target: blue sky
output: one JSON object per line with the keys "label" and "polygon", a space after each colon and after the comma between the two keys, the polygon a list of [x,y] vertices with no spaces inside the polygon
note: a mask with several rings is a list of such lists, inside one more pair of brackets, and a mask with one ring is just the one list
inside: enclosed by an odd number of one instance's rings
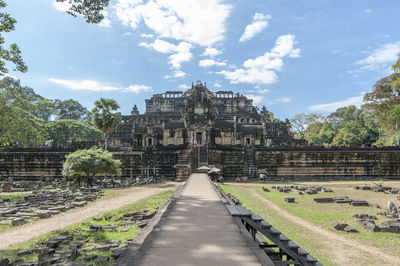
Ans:
{"label": "blue sky", "polygon": [[298,113],[314,112],[327,114],[339,107],[351,104],[360,105],[364,93],[372,90],[373,84],[383,76],[390,74],[390,68],[400,52],[400,32],[398,28],[398,12],[400,5],[399,0],[354,0],[350,1],[336,0],[240,0],[234,1],[208,0],[112,0],[105,13],[105,19],[100,25],[86,24],[83,18],[75,18],[64,13],[65,5],[57,5],[51,0],[8,0],[6,10],[17,19],[16,31],[5,35],[7,42],[16,42],[20,46],[25,61],[29,67],[29,73],[10,72],[9,74],[20,79],[22,84],[34,88],[37,93],[49,98],[74,99],[91,109],[94,101],[101,97],[114,98],[120,105],[122,114],[128,114],[135,103],[143,113],[145,99],[167,90],[185,90],[194,82],[201,79],[212,91],[231,90],[251,97],[258,106],[264,105],[280,119],[289,118]]}

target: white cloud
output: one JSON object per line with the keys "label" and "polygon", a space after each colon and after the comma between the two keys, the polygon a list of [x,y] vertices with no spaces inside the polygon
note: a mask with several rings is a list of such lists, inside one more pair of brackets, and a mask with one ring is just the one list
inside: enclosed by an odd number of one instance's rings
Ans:
{"label": "white cloud", "polygon": [[220,51],[215,48],[211,48],[209,47],[205,49],[202,55],[203,56],[214,57],[222,53],[220,52],[222,51]]}
{"label": "white cloud", "polygon": [[152,34],[144,34],[144,33],[140,35],[140,37],[145,38],[152,38],[155,36]]}
{"label": "white cloud", "polygon": [[249,95],[244,95],[248,98],[253,100],[253,104],[256,105],[263,102],[264,100],[262,95],[258,95],[248,94]]}
{"label": "white cloud", "polygon": [[203,46],[210,46],[215,43],[223,40],[226,29],[225,23],[232,8],[229,4],[225,4],[223,0],[194,0],[190,1],[174,0],[152,0],[145,3],[140,0],[119,0],[114,7],[117,17],[121,20],[123,24],[136,29],[142,21],[150,29],[159,37],[164,38],[171,38],[179,41],[183,41],[196,44]]}
{"label": "white cloud", "polygon": [[218,83],[214,83],[213,86],[217,88],[223,87],[222,86],[222,85]]}
{"label": "white cloud", "polygon": [[130,32],[127,32],[123,33],[123,36],[130,36],[133,34]]}
{"label": "white cloud", "polygon": [[68,11],[72,5],[72,3],[71,5],[68,1],[62,2],[57,2],[54,0],[52,4],[54,8],[55,7],[58,11],[64,12]]}
{"label": "white cloud", "polygon": [[138,85],[134,84],[136,85],[131,85],[128,87],[124,89],[122,89],[122,91],[133,92],[139,94],[137,93],[144,92],[152,90],[150,89],[152,88],[144,85]]}
{"label": "white cloud", "polygon": [[203,59],[205,60],[200,60],[198,63],[199,66],[202,67],[221,66],[225,66],[228,65],[224,62],[216,61],[212,59]]}
{"label": "white cloud", "polygon": [[275,102],[286,103],[290,102],[291,100],[291,98],[289,97],[283,97],[276,99]]}
{"label": "white cloud", "polygon": [[110,28],[111,26],[111,20],[105,17],[101,22],[97,24],[98,26],[103,27]]}
{"label": "white cloud", "polygon": [[336,111],[339,108],[354,105],[359,108],[363,102],[363,98],[365,93],[363,93],[358,96],[352,97],[351,97],[347,99],[326,104],[322,104],[310,106],[308,109],[311,111],[315,111],[332,112]]}
{"label": "white cloud", "polygon": [[143,85],[131,85],[125,88],[124,88],[113,86],[103,84],[97,81],[91,80],[73,80],[57,79],[51,78],[47,81],[60,85],[69,89],[76,90],[100,91],[119,91],[132,92],[139,93],[145,91],[150,91],[151,89],[150,87]]}
{"label": "white cloud", "polygon": [[266,52],[265,54],[254,59],[248,59],[243,64],[243,68],[237,68],[232,71],[226,69],[216,73],[221,74],[233,84],[242,83],[255,84],[257,85],[274,83],[278,81],[278,77],[275,71],[280,71],[283,66],[283,62],[282,58],[287,57],[300,57],[300,48],[293,48],[296,43],[295,36],[290,34],[280,36],[276,41],[275,45],[271,50]]}
{"label": "white cloud", "polygon": [[253,16],[253,20],[251,24],[247,25],[244,32],[238,41],[243,42],[249,40],[259,33],[268,26],[268,22],[271,18],[271,16],[269,15],[265,15],[258,13],[257,13]]}
{"label": "white cloud", "polygon": [[400,52],[400,42],[396,42],[394,43],[389,43],[385,44],[378,48],[372,51],[369,56],[355,63],[359,65],[362,65],[361,70],[386,70],[388,66],[392,65],[397,59]]}
{"label": "white cloud", "polygon": [[172,67],[176,69],[180,69],[183,62],[188,62],[193,56],[190,50],[193,46],[192,44],[185,42],[181,42],[175,47],[174,51],[175,53],[169,56],[170,61],[167,63],[172,65]]}
{"label": "white cloud", "polygon": [[183,62],[188,62],[193,56],[193,55],[190,51],[190,50],[193,46],[192,44],[185,42],[181,42],[177,45],[164,41],[165,40],[156,39],[153,43],[149,43],[143,42],[139,43],[139,47],[140,46],[156,50],[158,52],[164,53],[168,53],[168,54],[172,53],[169,57],[170,61],[167,63],[172,65],[172,67],[176,69],[180,69]]}
{"label": "white cloud", "polygon": [[259,93],[264,94],[270,92],[270,90],[266,88],[261,89],[261,88],[256,89],[258,88],[254,89],[251,89],[247,90],[247,92],[252,93]]}
{"label": "white cloud", "polygon": [[191,87],[185,84],[181,84],[177,87],[180,89],[185,90],[190,88]]}
{"label": "white cloud", "polygon": [[174,51],[176,47],[175,46],[175,45],[165,41],[163,40],[157,39],[152,43],[140,42],[139,45],[144,47],[153,49],[157,51],[157,52],[166,53],[170,53]]}
{"label": "white cloud", "polygon": [[177,78],[182,78],[186,76],[186,73],[182,71],[179,70],[174,72],[174,77]]}
{"label": "white cloud", "polygon": [[368,9],[370,8],[364,10],[364,12],[368,14],[371,14],[372,13],[372,9]]}

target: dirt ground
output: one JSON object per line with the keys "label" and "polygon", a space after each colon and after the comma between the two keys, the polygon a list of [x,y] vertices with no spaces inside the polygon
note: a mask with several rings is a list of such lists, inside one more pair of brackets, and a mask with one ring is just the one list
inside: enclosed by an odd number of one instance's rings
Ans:
{"label": "dirt ground", "polygon": [[122,189],[118,189],[118,193],[116,193],[111,197],[105,197],[87,205],[87,206],[70,210],[66,212],[47,219],[43,219],[17,227],[11,229],[4,232],[0,233],[0,249],[4,249],[11,245],[24,242],[33,238],[52,231],[61,229],[108,211],[114,210],[148,197],[170,190],[180,184],[178,183],[167,183],[165,184],[158,184],[136,188],[138,187],[134,187]]}

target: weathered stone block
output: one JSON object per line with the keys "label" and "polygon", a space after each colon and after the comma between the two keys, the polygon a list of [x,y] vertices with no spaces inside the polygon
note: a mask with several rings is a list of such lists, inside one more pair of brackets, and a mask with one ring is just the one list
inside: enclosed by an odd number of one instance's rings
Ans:
{"label": "weathered stone block", "polygon": [[348,225],[349,224],[335,222],[335,223],[332,224],[332,227],[337,230],[340,231],[344,231],[345,229]]}
{"label": "weathered stone block", "polygon": [[331,203],[333,202],[333,198],[314,198],[314,201],[317,203]]}
{"label": "weathered stone block", "polygon": [[16,218],[12,220],[12,224],[13,226],[17,226],[21,225],[25,223],[25,219],[21,218]]}

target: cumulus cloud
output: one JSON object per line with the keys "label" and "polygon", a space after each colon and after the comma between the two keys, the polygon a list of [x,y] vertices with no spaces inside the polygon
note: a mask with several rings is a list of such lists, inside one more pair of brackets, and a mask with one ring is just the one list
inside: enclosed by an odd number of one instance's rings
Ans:
{"label": "cumulus cloud", "polygon": [[222,86],[222,85],[218,83],[214,83],[213,86],[217,88],[223,87]]}
{"label": "cumulus cloud", "polygon": [[295,36],[290,34],[280,36],[276,41],[275,45],[271,50],[266,52],[265,54],[254,59],[248,59],[243,64],[243,68],[237,68],[232,71],[230,70],[223,70],[216,73],[221,74],[233,84],[242,83],[255,84],[257,85],[274,83],[278,81],[278,77],[276,72],[281,70],[283,66],[283,57],[291,57],[293,58],[300,57],[300,49],[293,46],[296,44]]}
{"label": "cumulus cloud", "polygon": [[251,89],[247,90],[247,92],[252,93],[259,93],[264,94],[270,92],[270,90],[266,88],[261,88],[263,89],[259,88],[254,88],[256,89]]}
{"label": "cumulus cloud", "polygon": [[69,10],[72,5],[72,3],[71,5],[68,1],[62,2],[57,2],[54,0],[52,4],[56,9],[57,10],[63,12],[65,12]]}
{"label": "cumulus cloud", "polygon": [[244,32],[238,41],[243,42],[249,40],[258,34],[268,26],[268,22],[271,18],[271,16],[258,13],[257,13],[253,16],[253,20],[251,24],[247,25]]}
{"label": "cumulus cloud", "polygon": [[258,95],[248,94],[249,95],[244,95],[248,98],[253,100],[253,104],[256,105],[263,102],[264,100],[264,99],[262,95]]}
{"label": "cumulus cloud", "polygon": [[354,105],[359,108],[361,105],[363,101],[364,96],[365,92],[359,95],[360,96],[351,97],[347,99],[340,101],[333,102],[331,103],[314,105],[307,108],[311,111],[315,111],[332,112],[336,111],[339,108]]}
{"label": "cumulus cloud", "polygon": [[164,38],[169,38],[196,44],[203,46],[209,46],[224,39],[225,30],[226,30],[225,24],[232,7],[221,0],[210,0],[206,1],[202,0],[183,1],[179,0],[152,0],[145,3],[140,0],[119,0],[114,7],[117,17],[121,20],[123,24],[132,28],[136,29],[142,22],[159,37]]}
{"label": "cumulus cloud", "polygon": [[181,42],[177,45],[175,45],[166,41],[158,39],[156,39],[153,43],[149,43],[143,42],[139,43],[139,47],[140,46],[156,50],[158,52],[162,53],[171,54],[168,59],[170,59],[169,64],[171,64],[173,68],[178,69],[180,69],[183,62],[188,62],[193,56],[193,55],[190,51],[190,50],[193,46],[192,44],[185,42]]}
{"label": "cumulus cloud", "polygon": [[220,52],[222,51],[220,51],[215,48],[211,48],[209,47],[205,49],[202,55],[203,56],[214,57],[222,53]]}
{"label": "cumulus cloud", "polygon": [[143,85],[138,85],[134,84],[124,88],[123,87],[119,87],[103,84],[97,81],[93,80],[70,80],[50,78],[48,81],[60,85],[69,89],[76,90],[100,91],[119,91],[139,93],[141,92],[150,91],[151,89],[150,87]]}
{"label": "cumulus cloud", "polygon": [[198,63],[199,66],[202,67],[221,66],[225,66],[227,65],[226,62],[214,61],[216,60],[210,59],[203,59],[205,60],[200,60]]}
{"label": "cumulus cloud", "polygon": [[182,71],[178,70],[180,71],[175,71],[174,73],[174,77],[177,78],[182,78],[186,76],[186,73]]}
{"label": "cumulus cloud", "polygon": [[175,47],[174,51],[175,53],[169,56],[170,61],[168,63],[172,65],[172,67],[176,69],[180,69],[183,62],[188,62],[193,56],[193,55],[190,51],[191,48],[193,48],[193,45],[187,42],[181,42]]}
{"label": "cumulus cloud", "polygon": [[147,43],[143,42],[139,43],[139,46],[141,46],[154,49],[155,50],[158,52],[165,53],[170,53],[174,51],[176,47],[175,46],[175,45],[166,41],[158,39],[157,39],[152,43]]}
{"label": "cumulus cloud", "polygon": [[396,61],[400,52],[400,42],[396,42],[394,43],[389,43],[385,44],[374,50],[365,58],[356,62],[356,64],[361,65],[361,70],[385,70]]}
{"label": "cumulus cloud", "polygon": [[180,89],[185,90],[190,88],[191,87],[185,84],[181,84],[177,87]]}
{"label": "cumulus cloud", "polygon": [[144,34],[144,33],[140,35],[140,37],[145,38],[152,38],[155,36],[152,34]]}

